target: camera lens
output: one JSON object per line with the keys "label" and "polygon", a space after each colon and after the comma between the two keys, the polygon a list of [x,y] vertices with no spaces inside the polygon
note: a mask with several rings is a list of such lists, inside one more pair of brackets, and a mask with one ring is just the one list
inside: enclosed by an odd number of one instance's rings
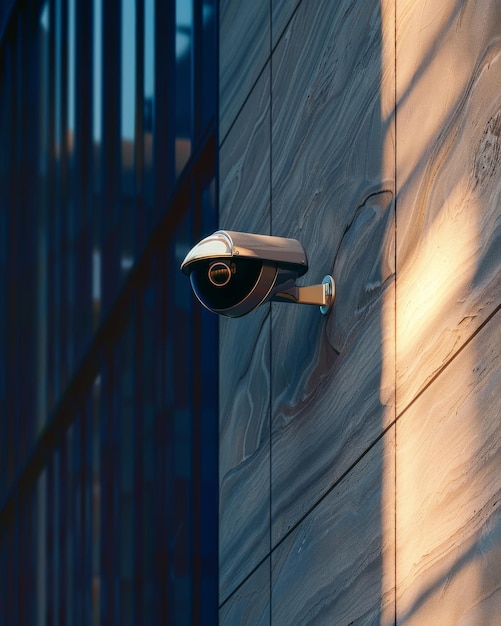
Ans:
{"label": "camera lens", "polygon": [[[248,301],[249,295],[253,293],[261,277],[263,265],[262,260],[241,258],[231,263],[219,260],[203,261],[195,264],[190,273],[190,280],[194,291],[200,301],[209,309],[221,311],[228,309],[232,309],[244,301]],[[273,269],[271,281],[276,273]],[[268,290],[270,286],[262,288]]]}
{"label": "camera lens", "polygon": [[208,271],[208,277],[210,281],[214,286],[218,287],[222,287],[228,284],[231,278],[232,274],[232,270],[226,263],[222,262],[214,262],[209,266]]}

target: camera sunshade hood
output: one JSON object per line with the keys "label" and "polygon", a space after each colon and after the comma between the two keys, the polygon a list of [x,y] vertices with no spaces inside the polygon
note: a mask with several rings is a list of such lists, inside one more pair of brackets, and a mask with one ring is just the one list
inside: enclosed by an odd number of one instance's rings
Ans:
{"label": "camera sunshade hood", "polygon": [[304,275],[309,268],[305,251],[300,242],[294,239],[223,230],[219,230],[202,240],[188,253],[181,266],[181,270],[188,276],[194,263],[205,260],[238,257],[273,262],[280,266],[292,268],[298,276]]}

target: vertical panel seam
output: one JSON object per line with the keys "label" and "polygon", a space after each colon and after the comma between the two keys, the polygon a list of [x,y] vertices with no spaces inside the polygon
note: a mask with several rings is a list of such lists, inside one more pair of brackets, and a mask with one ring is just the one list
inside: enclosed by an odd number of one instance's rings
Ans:
{"label": "vertical panel seam", "polygon": [[[272,510],[272,461],[273,447],[272,443],[273,425],[273,368],[272,358],[273,353],[272,346],[272,316],[273,306],[270,302],[269,307],[270,312],[269,351],[269,376],[270,380],[269,387],[269,610],[268,608],[270,626],[272,622],[272,600],[273,596],[272,573],[272,529],[273,525]],[[273,131],[273,119],[272,115],[273,107],[273,91],[272,87],[273,79],[272,63],[273,33],[273,0],[269,0],[269,114],[269,221],[269,234],[273,234],[272,195],[273,149],[272,135]]]}
{"label": "vertical panel seam", "polygon": [[394,183],[395,187],[394,202],[394,259],[395,277],[394,300],[394,389],[393,393],[394,397],[394,421],[395,425],[394,438],[394,457],[393,462],[394,468],[394,526],[393,530],[394,546],[394,624],[397,625],[397,524],[398,520],[397,515],[397,407],[397,291],[398,275],[397,252],[397,214],[398,192],[397,153],[397,145],[398,147],[397,134],[398,130],[397,125],[397,4],[398,0],[394,0],[393,10],[394,28],[394,138]]}

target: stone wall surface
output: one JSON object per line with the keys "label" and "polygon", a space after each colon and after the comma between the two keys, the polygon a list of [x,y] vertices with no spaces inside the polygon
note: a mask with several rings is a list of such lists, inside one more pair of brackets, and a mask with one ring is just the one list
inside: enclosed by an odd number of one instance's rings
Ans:
{"label": "stone wall surface", "polygon": [[310,268],[300,284],[314,284],[330,273],[337,283],[334,310],[326,318],[314,307],[270,303],[239,319],[220,319],[220,618],[222,624],[495,624],[501,612],[501,377],[499,322],[501,318],[501,9],[495,0],[478,3],[473,0],[279,0],[251,2],[220,0],[220,227],[297,238],[307,251]]}

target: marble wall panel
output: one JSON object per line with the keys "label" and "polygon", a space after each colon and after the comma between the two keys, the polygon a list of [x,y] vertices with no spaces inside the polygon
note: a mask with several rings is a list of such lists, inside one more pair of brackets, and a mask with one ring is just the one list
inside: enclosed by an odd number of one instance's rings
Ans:
{"label": "marble wall panel", "polygon": [[[313,283],[332,272],[337,285],[335,309],[324,319],[316,308],[275,303],[239,320],[221,320],[221,407],[220,616],[224,623],[270,623],[276,624],[307,623],[394,623],[394,482],[397,486],[397,624],[450,623],[496,624],[501,610],[501,441],[500,437],[501,253],[501,14],[494,0],[478,3],[473,0],[400,0],[396,5],[397,58],[395,67],[395,2],[384,0],[300,1],[272,0],[273,60],[263,71],[240,77],[255,86],[249,95],[244,88],[222,107],[221,227],[297,237],[307,250],[311,268],[301,283]],[[226,36],[236,36],[243,12],[264,10],[261,1],[242,10],[239,2],[221,2]],[[397,353],[398,407],[395,403],[395,349]],[[398,446],[396,473],[393,460],[395,427]],[[395,249],[395,207],[397,211],[398,245]],[[395,153],[395,92],[398,141]],[[257,41],[266,39],[256,23]],[[231,58],[238,72],[245,66]],[[268,558],[272,554],[272,588]],[[270,152],[270,109],[273,113]],[[395,161],[398,186],[395,200]]]}
{"label": "marble wall panel", "polygon": [[270,0],[255,0],[251,2],[243,0],[220,0],[219,6],[220,20],[220,59],[219,63],[220,123],[220,136],[223,140],[270,56]]}
{"label": "marble wall panel", "polygon": [[304,243],[311,269],[301,282],[320,282],[325,274],[332,273],[336,281],[336,301],[330,317],[322,318],[317,309],[277,304],[272,309],[272,545],[280,540],[364,451],[393,419],[394,329],[394,281],[393,124],[388,113],[394,92],[394,73],[386,68],[392,47],[382,44],[382,30],[391,39],[394,28],[391,14],[382,13],[380,2],[345,1],[301,3],[274,53],[272,64],[272,234],[296,237]]}
{"label": "marble wall panel", "polygon": [[293,231],[312,244],[309,248],[317,260],[324,258],[328,250],[330,259],[324,266],[330,267],[333,253],[357,209],[369,195],[383,189],[393,190],[394,170],[393,121],[388,118],[388,107],[392,110],[394,101],[394,66],[382,41],[382,29],[390,39],[394,25],[387,15],[382,22],[380,1],[345,0],[334,3],[325,0],[314,3],[301,3],[273,56],[272,96],[273,100],[272,139],[273,148],[272,197],[273,234],[287,234]]}
{"label": "marble wall panel", "polygon": [[[269,553],[270,494],[270,319],[269,304],[240,319],[220,318],[220,448],[219,452],[220,496],[219,553],[220,563],[220,602],[224,601],[229,595]],[[220,228],[269,234],[270,169],[269,165],[270,143],[269,65],[258,81],[220,150]]]}
{"label": "marble wall panel", "polygon": [[375,624],[388,625],[393,623],[394,608],[394,431],[392,427],[385,434],[352,470],[272,553],[272,622],[274,626],[296,624],[332,625],[337,624]]}
{"label": "marble wall panel", "polygon": [[498,624],[501,613],[501,433],[499,428],[501,416],[501,314],[497,313],[397,421],[397,615],[399,624]]}
{"label": "marble wall panel", "polygon": [[[375,309],[383,307],[382,312],[369,314],[350,345],[339,355],[329,341],[325,321],[312,317],[321,315],[317,310],[305,315],[306,321],[295,326],[298,334],[295,338],[280,336],[282,311],[273,310],[272,356],[274,412],[272,429],[272,545],[276,545],[354,463],[394,419],[393,380],[383,372],[383,354],[391,364],[394,347],[392,323],[394,292],[391,282],[386,290],[374,304]],[[383,319],[389,328],[387,334],[382,334]],[[275,396],[275,388],[280,385],[282,389],[280,396]],[[282,360],[277,362],[277,354],[282,354]]]}
{"label": "marble wall panel", "polygon": [[219,201],[220,199],[219,220],[220,227],[232,230],[247,230],[268,235],[270,230],[270,64],[267,64],[230,132],[219,151],[220,182]]}
{"label": "marble wall panel", "polygon": [[274,48],[286,27],[296,8],[300,2],[300,0],[272,0],[272,14],[271,18],[272,30],[272,48]]}
{"label": "marble wall panel", "polygon": [[399,413],[422,390],[501,302],[501,158],[501,14],[496,0],[479,3],[472,0],[441,0],[435,3],[411,0],[397,2],[397,172],[398,188],[397,210],[398,232],[397,255],[397,400]]}
{"label": "marble wall panel", "polygon": [[269,553],[270,501],[270,459],[269,408],[270,386],[269,378],[270,364],[270,323],[269,308],[263,307],[257,311],[239,319],[222,319],[220,325],[220,450],[219,455],[220,489],[219,533],[220,601],[224,601],[237,586],[259,563]]}
{"label": "marble wall panel", "polygon": [[270,617],[270,557],[258,567],[258,568],[233,594],[229,599],[221,608],[219,614],[219,626],[269,626],[271,622]]}

